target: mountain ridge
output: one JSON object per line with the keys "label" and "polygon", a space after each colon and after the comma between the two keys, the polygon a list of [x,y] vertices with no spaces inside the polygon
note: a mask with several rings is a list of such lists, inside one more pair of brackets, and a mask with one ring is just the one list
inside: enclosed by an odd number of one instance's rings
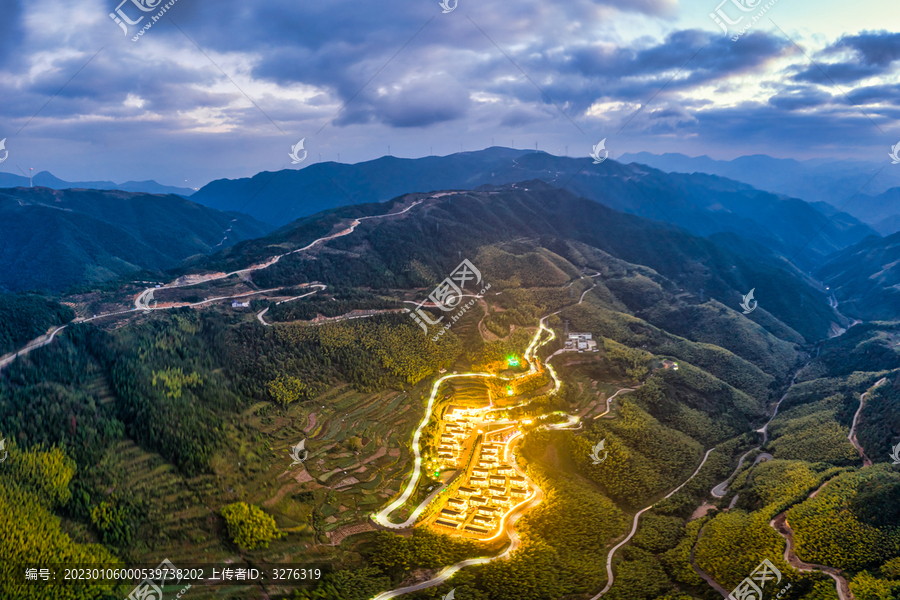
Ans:
{"label": "mountain ridge", "polygon": [[119,191],[77,190],[55,190],[43,187],[0,189],[0,257],[5,267],[0,273],[0,290],[11,291],[37,290],[59,292],[71,286],[89,283],[95,284],[146,269],[153,271],[170,268],[190,256],[211,251],[219,245],[226,245],[270,232],[272,228],[245,215],[224,213],[192,202],[178,195],[154,195]]}
{"label": "mountain ridge", "polygon": [[186,197],[193,195],[195,189],[163,185],[154,180],[136,181],[127,181],[120,184],[110,181],[92,181],[70,182],[58,178],[47,171],[42,171],[33,175],[30,182],[28,177],[14,174],[0,172],[0,188],[29,187],[32,182],[37,186],[60,190],[65,189],[79,189],[118,190],[137,193],[174,194]]}

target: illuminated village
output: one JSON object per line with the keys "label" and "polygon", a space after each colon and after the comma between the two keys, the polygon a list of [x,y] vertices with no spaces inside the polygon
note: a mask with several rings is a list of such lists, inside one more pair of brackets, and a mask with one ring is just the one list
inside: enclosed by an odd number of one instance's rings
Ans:
{"label": "illuminated village", "polygon": [[[463,536],[485,541],[494,539],[501,534],[506,517],[518,507],[533,498],[536,492],[526,475],[514,464],[512,445],[522,434],[518,422],[510,420],[498,420],[498,413],[506,408],[496,408],[490,400],[487,406],[475,407],[452,404],[445,407],[440,418],[441,427],[437,457],[438,470],[462,470],[447,488],[449,493],[438,496],[436,511],[423,522],[441,533]],[[509,357],[507,367],[519,367],[519,360],[515,357]],[[519,377],[538,376],[538,371],[533,369]],[[507,386],[507,395],[511,397],[514,393],[512,386]],[[532,423],[528,418],[522,424]]]}

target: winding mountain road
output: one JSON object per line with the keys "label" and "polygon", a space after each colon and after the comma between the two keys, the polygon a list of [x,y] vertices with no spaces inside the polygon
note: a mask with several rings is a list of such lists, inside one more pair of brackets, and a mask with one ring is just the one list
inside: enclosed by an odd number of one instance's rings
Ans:
{"label": "winding mountain road", "polygon": [[632,528],[628,536],[612,548],[608,554],[606,564],[608,579],[606,586],[596,595],[591,598],[591,600],[597,600],[607,593],[612,587],[614,583],[614,574],[612,568],[612,562],[616,551],[631,540],[636,533],[638,528],[640,516],[647,511],[660,502],[671,497],[681,489],[698,474],[710,454],[715,448],[707,450],[701,462],[692,475],[681,484],[661,499],[637,512],[634,517]]}
{"label": "winding mountain road", "polygon": [[622,388],[617,391],[611,396],[606,400],[606,410],[602,413],[594,416],[592,419],[596,419],[604,416],[610,412],[611,402],[613,399],[621,393],[624,392],[636,391],[636,388]]}
{"label": "winding mountain road", "polygon": [[[848,583],[840,570],[832,567],[804,562],[794,553],[793,531],[787,521],[786,512],[782,512],[770,521],[769,525],[786,540],[786,544],[783,556],[785,561],[795,569],[802,572],[810,572],[819,571],[828,575],[834,580],[839,600],[855,600]],[[813,496],[829,482],[827,480],[808,497]]]}
{"label": "winding mountain road", "polygon": [[[364,220],[402,215],[425,200],[417,200],[403,210],[393,213],[356,218],[351,222],[350,226],[336,233],[316,239],[305,247],[270,258],[266,262],[233,272],[182,277],[174,282],[159,287],[147,288],[136,297],[133,309],[93,315],[89,318],[76,318],[70,324],[84,323],[107,317],[128,314],[136,310],[145,311],[186,307],[196,307],[216,301],[250,296],[297,286],[287,286],[242,294],[208,299],[197,303],[179,304],[178,306],[152,307],[148,304],[152,298],[153,290],[186,287],[267,268],[287,255],[307,250],[318,244],[350,234]],[[0,357],[0,370],[9,365],[18,357],[52,342],[58,332],[64,329],[68,325],[59,327],[50,333],[38,337],[30,341],[20,349]],[[256,316],[265,325],[269,325],[261,318],[264,312]]]}
{"label": "winding mountain road", "polygon": [[[372,600],[384,600],[441,584],[463,567],[485,564],[497,560],[506,559],[519,548],[521,541],[515,530],[515,524],[521,517],[540,503],[545,494],[516,462],[513,446],[522,437],[519,433],[507,441],[504,453],[518,473],[526,479],[535,492],[507,513],[505,523],[501,520],[498,536],[505,533],[511,541],[505,551],[493,557],[469,559],[444,568],[434,577],[428,580],[379,594]],[[435,399],[441,384],[447,380],[459,377],[496,377],[488,373],[466,373],[447,375],[440,378],[433,384],[425,414],[413,437],[414,467],[412,475],[400,497],[371,518],[386,528],[401,529],[411,527],[441,489],[437,489],[415,508],[406,520],[400,523],[393,523],[389,515],[406,503],[412,494],[421,475],[422,460],[420,446],[421,432],[430,419]],[[556,312],[539,319],[539,326],[523,357],[531,364],[529,371],[516,377],[522,377],[537,372],[534,356],[536,349],[555,339],[555,333],[546,326],[546,320]],[[568,415],[567,422],[545,426],[550,429],[566,429],[581,428],[578,416]],[[556,393],[561,388],[561,384],[548,359],[544,363],[556,384],[550,394]],[[545,332],[549,332],[550,336],[538,345]]]}
{"label": "winding mountain road", "polygon": [[[802,369],[806,367],[809,363],[805,363],[793,376],[788,388],[776,404],[773,413],[766,423],[759,429],[754,431],[763,434],[763,440],[761,444],[749,450],[743,455],[739,459],[738,465],[732,474],[724,481],[715,486],[711,491],[711,495],[716,498],[723,498],[727,492],[727,485],[729,480],[736,475],[741,468],[747,455],[756,450],[760,450],[767,442],[768,436],[767,429],[778,413],[780,406],[788,394],[795,383],[796,377]],[[754,466],[759,463],[762,457],[766,457],[770,460],[774,457],[770,454],[763,453],[754,461]],[[732,502],[732,507],[736,499],[736,497]]]}
{"label": "winding mountain road", "polygon": [[[786,510],[778,515],[770,521],[769,525],[786,540],[784,559],[794,568],[803,572],[809,572],[818,571],[826,574],[835,581],[836,589],[840,600],[856,600],[845,577],[840,569],[828,566],[804,562],[796,554],[794,548],[793,531],[787,521]],[[873,463],[866,455],[863,448],[856,439],[856,430],[859,416],[863,408],[866,397],[871,389],[877,388],[885,382],[887,378],[882,378],[867,391],[860,396],[860,403],[854,417],[848,439],[858,451],[863,461],[863,469],[871,467]],[[830,479],[824,482],[815,490],[809,494],[807,498],[813,498],[829,483]]]}
{"label": "winding mountain road", "polygon": [[[848,435],[848,439],[857,450],[863,460],[863,467],[870,467],[873,463],[867,456],[863,448],[859,443],[857,439],[856,432],[859,417],[864,406],[865,400],[869,392],[868,391],[860,395],[859,406],[853,417],[852,426]],[[879,387],[886,381],[886,376],[874,384],[873,389]]]}
{"label": "winding mountain road", "polygon": [[[357,218],[352,221],[350,226],[333,234],[318,238],[306,246],[269,258],[266,262],[257,264],[246,268],[226,273],[219,273],[195,276],[186,276],[158,288],[148,288],[136,297],[134,303],[136,309],[143,310],[154,310],[147,305],[148,297],[152,296],[154,289],[167,289],[185,287],[227,278],[236,275],[240,275],[267,268],[275,264],[283,257],[308,250],[321,243],[351,234],[364,220],[389,217],[402,215],[423,202],[425,200],[417,200],[404,209],[398,212]],[[283,288],[273,288],[277,291]],[[224,299],[232,297],[225,297],[217,299]],[[198,303],[190,306],[202,304]]]}
{"label": "winding mountain road", "polygon": [[67,324],[56,328],[51,331],[28,342],[25,346],[18,350],[7,354],[0,357],[0,369],[4,368],[13,362],[19,356],[27,354],[33,350],[50,344],[58,333],[67,327]]}

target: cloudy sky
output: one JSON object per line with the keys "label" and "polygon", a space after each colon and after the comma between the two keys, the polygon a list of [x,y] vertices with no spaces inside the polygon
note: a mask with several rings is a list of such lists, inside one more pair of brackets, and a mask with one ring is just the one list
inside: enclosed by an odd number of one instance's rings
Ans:
{"label": "cloudy sky", "polygon": [[[603,137],[613,157],[625,152],[677,152],[726,159],[757,153],[796,158],[832,157],[884,162],[890,146],[900,141],[900,4],[886,0],[711,0],[568,0],[564,2],[463,0],[446,14],[437,0],[407,2],[178,0],[135,41],[131,40],[170,0],[0,0],[0,133],[10,154],[0,171],[47,170],[66,180],[155,180],[167,184],[198,188],[212,179],[241,177],[291,166],[289,149],[303,137],[311,160],[366,161],[388,153],[406,158],[475,150],[494,144],[584,156]],[[124,30],[109,16],[118,9],[127,19],[140,22]],[[730,24],[727,36],[710,15],[717,10]]]}

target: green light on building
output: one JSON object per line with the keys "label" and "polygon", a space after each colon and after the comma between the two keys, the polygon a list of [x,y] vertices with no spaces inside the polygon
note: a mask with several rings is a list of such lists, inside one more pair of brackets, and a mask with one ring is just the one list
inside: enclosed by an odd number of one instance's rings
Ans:
{"label": "green light on building", "polygon": [[513,356],[509,357],[508,357],[507,361],[509,367],[515,367],[519,366],[519,361],[517,357]]}
{"label": "green light on building", "polygon": [[507,394],[508,396],[512,396],[514,392],[511,386],[507,386]]}

